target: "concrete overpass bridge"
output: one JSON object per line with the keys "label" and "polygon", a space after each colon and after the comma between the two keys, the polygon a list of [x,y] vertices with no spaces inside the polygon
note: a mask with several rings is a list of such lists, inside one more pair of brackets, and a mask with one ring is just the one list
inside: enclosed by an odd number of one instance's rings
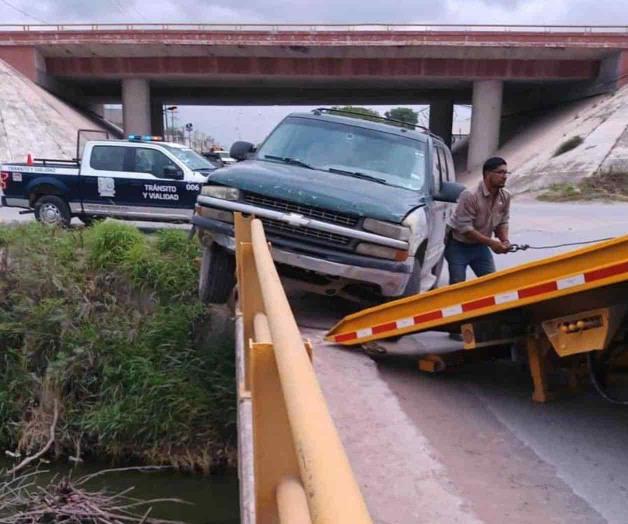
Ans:
{"label": "concrete overpass bridge", "polygon": [[502,116],[545,107],[566,100],[612,90],[628,81],[628,26],[585,27],[543,26],[362,25],[358,26],[316,25],[102,24],[77,25],[26,25],[0,26],[0,57],[38,84],[76,104],[99,111],[103,103],[122,103],[126,132],[162,134],[162,108],[164,103],[206,105],[320,104],[344,103],[367,104],[430,104],[430,128],[450,141],[454,104],[473,104],[473,113],[467,166],[474,167],[499,146]]}

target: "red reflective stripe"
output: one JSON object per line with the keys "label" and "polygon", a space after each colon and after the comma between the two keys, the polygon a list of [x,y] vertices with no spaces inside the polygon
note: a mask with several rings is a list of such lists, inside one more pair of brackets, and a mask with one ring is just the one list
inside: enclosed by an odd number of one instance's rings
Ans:
{"label": "red reflective stripe", "polygon": [[383,333],[397,329],[396,322],[389,322],[387,323],[378,325],[373,327],[372,329],[372,333],[375,334]]}
{"label": "red reflective stripe", "polygon": [[552,281],[518,290],[518,294],[520,299],[522,299],[538,295],[552,292],[558,289],[556,281]]}
{"label": "red reflective stripe", "polygon": [[462,304],[462,308],[464,312],[466,312],[487,307],[492,306],[496,304],[494,296],[490,296],[473,301]]}
{"label": "red reflective stripe", "polygon": [[415,316],[413,318],[415,324],[425,323],[426,322],[443,318],[442,311],[438,310],[424,314]]}
{"label": "red reflective stripe", "polygon": [[589,282],[611,277],[620,274],[628,272],[628,261],[619,264],[596,270],[590,271],[584,274],[586,282]]}
{"label": "red reflective stripe", "polygon": [[351,332],[353,333],[349,333],[338,335],[334,338],[336,342],[341,342],[353,340],[357,338],[357,333],[355,332]]}

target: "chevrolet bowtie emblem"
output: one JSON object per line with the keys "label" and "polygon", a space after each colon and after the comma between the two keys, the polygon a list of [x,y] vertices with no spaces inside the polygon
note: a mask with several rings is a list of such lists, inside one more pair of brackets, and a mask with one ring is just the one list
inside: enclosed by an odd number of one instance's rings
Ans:
{"label": "chevrolet bowtie emblem", "polygon": [[291,225],[297,227],[303,227],[309,225],[309,219],[300,214],[294,213],[290,213],[285,215],[286,221]]}

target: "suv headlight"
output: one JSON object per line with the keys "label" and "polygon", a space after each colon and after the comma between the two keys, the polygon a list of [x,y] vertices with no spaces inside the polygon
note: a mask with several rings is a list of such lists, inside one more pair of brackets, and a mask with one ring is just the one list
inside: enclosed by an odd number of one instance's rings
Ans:
{"label": "suv headlight", "polygon": [[399,240],[406,241],[410,239],[410,228],[408,227],[388,222],[367,218],[363,221],[363,228],[368,231],[387,237]]}
{"label": "suv headlight", "polygon": [[240,191],[235,188],[223,186],[206,185],[201,189],[201,194],[205,196],[232,201],[239,200],[240,198]]}
{"label": "suv headlight", "polygon": [[388,260],[405,261],[408,257],[408,251],[399,250],[397,249],[379,245],[366,243],[359,243],[356,248],[356,252],[360,254],[381,258],[390,259]]}

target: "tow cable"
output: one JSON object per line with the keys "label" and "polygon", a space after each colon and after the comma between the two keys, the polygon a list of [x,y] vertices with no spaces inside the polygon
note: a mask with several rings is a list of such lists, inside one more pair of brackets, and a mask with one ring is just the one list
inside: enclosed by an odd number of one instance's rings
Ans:
{"label": "tow cable", "polygon": [[609,393],[607,380],[611,364],[610,360],[620,352],[615,352],[610,349],[607,355],[601,355],[594,357],[594,352],[588,352],[587,357],[590,378],[593,385],[598,394],[607,401],[613,404],[620,405],[628,405],[628,400],[618,398]]}
{"label": "tow cable", "polygon": [[614,239],[616,237],[607,237],[607,238],[585,241],[566,243],[553,245],[541,246],[534,246],[527,244],[512,244],[507,252],[511,253],[519,251],[525,251],[529,249],[539,250],[548,249],[552,249],[571,246],[591,244],[605,241]]}

